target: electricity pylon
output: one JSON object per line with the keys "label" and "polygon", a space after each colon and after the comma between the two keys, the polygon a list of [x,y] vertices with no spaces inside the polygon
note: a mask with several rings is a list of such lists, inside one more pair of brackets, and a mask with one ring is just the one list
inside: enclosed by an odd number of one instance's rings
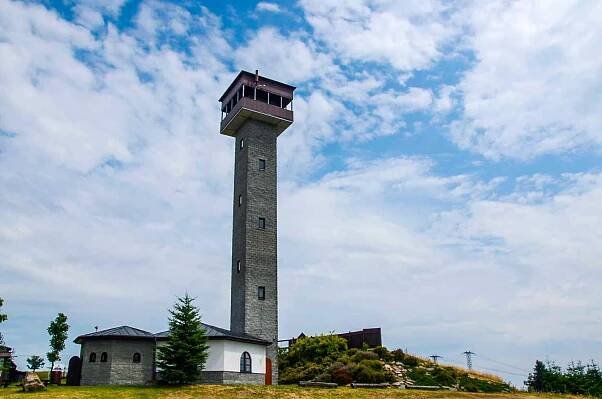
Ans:
{"label": "electricity pylon", "polygon": [[472,370],[472,355],[473,355],[477,354],[473,352],[469,350],[462,353],[466,355],[467,362],[467,366],[468,370]]}

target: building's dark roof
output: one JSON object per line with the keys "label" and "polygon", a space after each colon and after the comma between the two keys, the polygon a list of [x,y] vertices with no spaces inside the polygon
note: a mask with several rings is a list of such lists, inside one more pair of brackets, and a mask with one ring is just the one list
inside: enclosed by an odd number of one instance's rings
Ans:
{"label": "building's dark roof", "polygon": [[[205,329],[209,339],[224,339],[245,342],[255,343],[269,345],[270,342],[250,335],[244,334],[237,334],[225,329],[203,323],[201,324]],[[154,335],[158,339],[167,339],[169,335],[169,331],[163,331]]]}
{"label": "building's dark roof", "polygon": [[[74,342],[80,344],[83,340],[96,339],[116,338],[127,339],[155,339],[160,340],[167,339],[169,335],[169,331],[165,331],[154,334],[150,332],[128,326],[121,326],[82,335],[76,338]],[[203,323],[202,326],[206,329],[207,335],[209,339],[223,339],[268,345],[271,343],[256,337],[244,334],[236,334],[224,329]]]}
{"label": "building's dark roof", "polygon": [[82,335],[76,338],[75,343],[80,343],[82,339],[114,338],[146,339],[152,339],[155,337],[152,333],[139,329],[128,326],[121,326]]}

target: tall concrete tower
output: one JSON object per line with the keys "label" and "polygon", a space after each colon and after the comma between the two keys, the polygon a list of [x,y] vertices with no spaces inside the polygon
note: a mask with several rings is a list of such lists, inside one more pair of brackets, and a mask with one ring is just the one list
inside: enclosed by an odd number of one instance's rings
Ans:
{"label": "tall concrete tower", "polygon": [[[231,300],[231,332],[253,335],[273,343],[267,348],[266,375],[266,384],[278,382],[277,350],[278,328],[277,265],[277,138],[293,121],[292,99],[295,87],[248,72],[242,70],[220,98],[222,114],[220,133],[235,138],[235,162],[233,216]],[[252,372],[265,372],[258,369]]]}

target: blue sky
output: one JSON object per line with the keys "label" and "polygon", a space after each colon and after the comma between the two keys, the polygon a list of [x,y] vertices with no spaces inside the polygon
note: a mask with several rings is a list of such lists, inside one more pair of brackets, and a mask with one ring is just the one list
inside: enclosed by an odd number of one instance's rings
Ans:
{"label": "blue sky", "polygon": [[[362,1],[306,0],[295,2],[186,2],[102,0],[40,3],[0,0],[0,273],[0,291],[10,320],[1,327],[7,343],[16,348],[21,366],[27,356],[47,352],[46,326],[58,311],[68,314],[73,338],[94,329],[126,324],[152,331],[165,329],[168,306],[186,290],[195,296],[207,323],[228,327],[233,141],[219,135],[219,96],[241,68],[296,85],[295,122],[279,139],[280,337],[381,326],[386,344],[426,356],[438,352],[449,363],[462,363],[461,351],[475,351],[474,367],[498,371],[518,386],[536,359],[601,361],[602,174],[600,168],[602,136],[602,33],[599,27],[602,6],[596,1]],[[79,350],[70,344],[65,359]]]}

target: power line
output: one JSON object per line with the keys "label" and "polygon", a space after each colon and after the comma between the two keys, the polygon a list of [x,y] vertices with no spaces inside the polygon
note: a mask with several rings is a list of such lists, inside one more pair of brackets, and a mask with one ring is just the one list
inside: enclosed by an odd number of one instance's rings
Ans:
{"label": "power line", "polygon": [[479,369],[481,369],[494,372],[506,374],[523,377],[529,377],[526,375],[517,373],[509,371],[502,370],[489,368],[483,367],[479,367]]}
{"label": "power line", "polygon": [[531,371],[520,367],[519,367],[490,358],[484,355],[480,354],[479,356],[484,359],[497,364],[508,367],[524,372],[528,373]]}

